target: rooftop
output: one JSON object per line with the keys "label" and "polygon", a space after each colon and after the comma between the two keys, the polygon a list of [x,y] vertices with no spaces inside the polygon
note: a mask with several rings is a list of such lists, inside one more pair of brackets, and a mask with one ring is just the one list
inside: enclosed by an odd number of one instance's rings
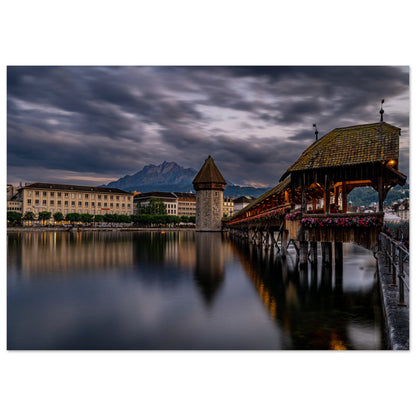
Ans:
{"label": "rooftop", "polygon": [[235,214],[234,214],[232,218],[234,218],[242,214],[243,213],[248,211],[256,205],[267,199],[269,197],[275,194],[282,192],[287,189],[290,185],[291,182],[290,177],[282,181],[273,188],[265,193],[254,200],[248,205],[243,208]]}
{"label": "rooftop", "polygon": [[116,188],[104,187],[88,186],[59,184],[34,182],[36,183],[26,184],[22,189],[43,189],[66,190],[71,190],[87,192],[91,192],[116,193],[120,193],[125,194],[132,195],[132,193]]}
{"label": "rooftop", "polygon": [[211,156],[208,156],[200,170],[194,179],[192,183],[194,184],[205,183],[213,183],[226,184],[226,182],[219,170],[215,164]]}
{"label": "rooftop", "polygon": [[399,142],[400,128],[394,126],[384,122],[380,123],[376,123],[339,128],[333,130],[316,141],[304,151],[297,161],[285,172],[281,179],[287,177],[291,172],[304,170],[371,163],[393,159],[398,161],[399,155]]}

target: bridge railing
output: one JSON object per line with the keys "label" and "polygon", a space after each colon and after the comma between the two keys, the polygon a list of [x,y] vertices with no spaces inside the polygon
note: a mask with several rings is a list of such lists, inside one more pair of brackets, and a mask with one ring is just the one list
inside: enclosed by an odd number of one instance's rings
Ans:
{"label": "bridge railing", "polygon": [[384,233],[379,234],[380,249],[385,255],[386,260],[389,271],[392,275],[392,286],[397,286],[397,281],[398,279],[399,293],[399,299],[398,306],[407,306],[405,302],[405,288],[408,294],[410,290],[408,282],[409,280],[409,251],[402,243],[393,239]]}

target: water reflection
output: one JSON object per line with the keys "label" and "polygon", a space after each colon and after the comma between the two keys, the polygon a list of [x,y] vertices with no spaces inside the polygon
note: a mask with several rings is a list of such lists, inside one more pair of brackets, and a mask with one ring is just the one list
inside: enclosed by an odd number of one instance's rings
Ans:
{"label": "water reflection", "polygon": [[376,349],[383,348],[381,317],[374,277],[374,264],[370,254],[350,247],[344,254],[344,269],[337,270],[319,265],[299,270],[291,257],[283,259],[273,251],[267,251],[230,240],[219,233],[171,232],[117,232],[59,232],[8,234],[8,349]]}
{"label": "water reflection", "polygon": [[[379,303],[375,277],[372,285],[366,290],[361,289],[352,293],[344,293],[343,284],[344,272],[342,267],[333,267],[322,264],[299,269],[294,263],[261,248],[248,245],[233,241],[232,245],[236,254],[254,285],[262,301],[274,322],[290,336],[292,349],[352,349],[357,348],[356,341],[349,336],[357,326],[375,332],[367,347],[377,349],[383,347],[382,340],[380,335],[382,331],[380,319]],[[354,280],[354,275],[350,274],[350,280]]]}
{"label": "water reflection", "polygon": [[208,232],[196,233],[196,256],[195,281],[207,305],[211,305],[215,296],[219,290],[224,280],[224,253],[222,237],[221,233]]}
{"label": "water reflection", "polygon": [[24,277],[32,279],[43,278],[57,271],[66,272],[71,271],[75,273],[79,271],[108,269],[115,268],[133,263],[133,253],[131,249],[131,236],[121,233],[104,232],[100,233],[86,232],[33,232],[27,232],[8,235],[8,247],[13,250],[13,256],[8,256],[8,269],[18,265]]}

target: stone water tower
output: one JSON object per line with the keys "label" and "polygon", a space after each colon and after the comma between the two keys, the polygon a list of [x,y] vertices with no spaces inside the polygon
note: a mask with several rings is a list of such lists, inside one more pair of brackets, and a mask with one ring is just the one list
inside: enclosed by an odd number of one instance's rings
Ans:
{"label": "stone water tower", "polygon": [[226,182],[213,160],[209,155],[204,164],[196,176],[193,181],[193,185],[196,192],[196,231],[221,231],[221,221],[223,214],[223,192],[226,186]]}

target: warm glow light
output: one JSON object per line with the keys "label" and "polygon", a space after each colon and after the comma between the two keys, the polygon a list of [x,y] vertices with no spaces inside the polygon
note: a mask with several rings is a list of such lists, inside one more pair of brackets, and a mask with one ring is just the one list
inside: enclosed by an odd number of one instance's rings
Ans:
{"label": "warm glow light", "polygon": [[396,164],[397,163],[396,160],[389,160],[387,164],[387,166],[392,167],[394,167]]}

